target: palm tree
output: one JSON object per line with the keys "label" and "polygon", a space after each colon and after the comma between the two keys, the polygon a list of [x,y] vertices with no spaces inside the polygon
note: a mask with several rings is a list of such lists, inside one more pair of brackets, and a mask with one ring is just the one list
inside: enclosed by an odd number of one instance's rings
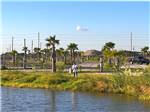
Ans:
{"label": "palm tree", "polygon": [[68,63],[66,62],[67,60],[67,56],[69,53],[67,49],[65,50],[64,48],[60,48],[58,49],[57,50],[57,54],[61,57],[63,57],[64,64]]}
{"label": "palm tree", "polygon": [[36,48],[35,46],[34,51],[37,55],[39,61],[40,59],[40,50],[42,49],[38,48]]}
{"label": "palm tree", "polygon": [[64,48],[59,48],[60,54],[62,57],[64,54]]}
{"label": "palm tree", "polygon": [[115,47],[115,43],[111,42],[107,42],[109,43],[105,43],[104,47],[102,49],[103,54],[106,59],[108,59],[109,64],[111,65],[112,63],[112,58],[111,60],[112,56],[114,59],[114,55],[116,51],[112,49],[116,48]]}
{"label": "palm tree", "polygon": [[144,56],[148,53],[149,48],[150,47],[146,46],[145,47],[141,49],[141,53],[142,52]]}
{"label": "palm tree", "polygon": [[43,66],[42,64],[43,68],[45,66],[43,65],[48,63],[48,59],[51,51],[51,49],[49,49],[45,48],[40,51],[41,52],[42,62]]}
{"label": "palm tree", "polygon": [[69,51],[67,49],[65,50],[64,51],[64,64],[67,64],[67,56],[69,55]]}
{"label": "palm tree", "polygon": [[62,48],[58,48],[60,49],[56,49],[56,54],[59,61],[60,58],[61,60],[64,55],[64,49]]}
{"label": "palm tree", "polygon": [[110,51],[114,51],[113,50],[115,47],[115,43],[111,42],[107,42],[109,43],[105,43],[104,48],[103,46],[102,51],[104,51],[108,54],[106,55],[112,55],[114,53]]}
{"label": "palm tree", "polygon": [[46,62],[47,60],[51,60],[50,59],[49,55],[50,57],[52,50],[50,47],[50,49],[46,48],[44,49]]}
{"label": "palm tree", "polygon": [[106,42],[102,50],[106,50],[105,49],[109,50],[113,50],[114,46],[115,48],[115,43],[111,42],[108,42],[107,44]]}
{"label": "palm tree", "polygon": [[59,44],[59,40],[56,40],[55,37],[57,36],[53,35],[55,36],[51,36],[45,40],[49,43],[46,44],[47,47],[50,47],[51,45],[52,49],[52,72],[56,72],[56,54],[55,45],[58,44]]}
{"label": "palm tree", "polygon": [[27,47],[23,47],[23,49],[22,49],[24,52],[23,64],[23,68],[26,69],[27,59],[27,55],[26,57],[28,49]]}
{"label": "palm tree", "polygon": [[83,61],[82,58],[83,54],[84,56],[84,52],[82,51],[78,51],[77,53],[78,57],[77,57],[79,62],[81,63]]}
{"label": "palm tree", "polygon": [[[78,45],[74,43],[70,43],[68,46],[68,50],[70,50],[71,59],[71,63],[73,63],[75,60],[75,50],[78,50]],[[73,59],[72,60],[72,58],[73,58]]]}
{"label": "palm tree", "polygon": [[12,56],[13,66],[17,65],[16,64],[16,58],[17,52],[18,51],[14,50],[11,52]]}
{"label": "palm tree", "polygon": [[46,55],[46,50],[44,49],[41,50],[42,62],[44,63],[46,59],[45,57]]}

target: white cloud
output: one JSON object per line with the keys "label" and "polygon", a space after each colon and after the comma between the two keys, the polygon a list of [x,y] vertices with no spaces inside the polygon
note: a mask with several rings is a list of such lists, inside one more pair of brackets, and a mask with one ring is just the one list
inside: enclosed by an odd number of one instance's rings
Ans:
{"label": "white cloud", "polygon": [[78,31],[80,31],[81,27],[79,26],[77,26],[76,29]]}
{"label": "white cloud", "polygon": [[77,31],[88,31],[88,28],[86,27],[82,27],[79,25],[77,25],[76,28]]}

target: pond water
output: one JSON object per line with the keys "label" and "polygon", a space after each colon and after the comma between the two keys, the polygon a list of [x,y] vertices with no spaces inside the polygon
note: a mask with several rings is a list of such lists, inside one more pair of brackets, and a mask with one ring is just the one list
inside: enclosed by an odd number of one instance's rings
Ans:
{"label": "pond water", "polygon": [[102,94],[99,95],[95,94],[78,92],[62,91],[54,91],[46,89],[35,89],[17,88],[1,87],[1,108],[2,112],[150,112],[150,102],[143,102],[136,99],[136,98],[123,95]]}

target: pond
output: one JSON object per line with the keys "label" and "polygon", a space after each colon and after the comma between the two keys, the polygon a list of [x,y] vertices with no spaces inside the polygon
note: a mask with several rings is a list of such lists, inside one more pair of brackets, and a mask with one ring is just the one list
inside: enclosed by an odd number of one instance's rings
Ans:
{"label": "pond", "polygon": [[56,91],[45,89],[37,89],[19,88],[1,87],[1,106],[2,112],[150,112],[150,102],[146,101],[144,102],[140,101],[133,97],[129,96],[122,95],[102,94],[97,95],[97,94],[79,92],[61,91]]}

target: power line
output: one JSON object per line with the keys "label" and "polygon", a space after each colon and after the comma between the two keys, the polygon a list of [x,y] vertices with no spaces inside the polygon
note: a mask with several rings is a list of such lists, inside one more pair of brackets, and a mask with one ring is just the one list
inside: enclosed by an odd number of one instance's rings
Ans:
{"label": "power line", "polygon": [[[129,35],[128,36],[103,36],[102,38],[101,36],[93,36],[91,38],[89,37],[87,38],[86,34],[85,36],[80,36],[80,39],[91,39],[94,40],[96,38],[96,39],[106,39],[107,38],[107,39],[110,39],[110,38],[120,38],[120,39],[126,39],[129,38]],[[61,36],[61,37],[60,36],[57,37],[58,39],[78,39],[76,37],[66,36],[64,37]],[[146,38],[148,39],[149,37],[148,36],[136,36],[134,35],[134,37],[135,39],[145,39]],[[7,38],[6,37],[1,37],[2,41],[4,40],[10,39],[10,37]],[[31,39],[31,38],[37,40],[37,37],[31,37],[27,39]],[[39,39],[42,39],[45,40],[46,37],[44,37],[40,35],[40,37],[43,37]],[[19,38],[19,37],[17,38],[17,36],[15,36],[17,40],[22,40],[22,38]],[[83,37],[81,38],[81,37]],[[96,37],[94,38],[94,37]],[[86,37],[86,38],[85,38]]]}
{"label": "power line", "polygon": [[[96,33],[92,33],[82,34],[80,33],[81,34],[77,33],[75,34],[71,33],[73,34],[69,33],[71,34],[67,33],[55,33],[57,34],[53,33],[39,33],[42,35],[128,35],[128,33],[116,34],[108,34]],[[30,36],[33,35],[37,35],[37,33],[33,33],[29,34],[0,34],[0,36],[5,36],[18,35],[23,35],[28,36],[26,35]],[[133,34],[136,35],[150,35],[150,34]]]}
{"label": "power line", "polygon": [[[91,34],[63,34],[65,35],[61,34],[60,33],[60,37],[59,34],[57,38],[62,42],[60,43],[65,43],[65,44],[72,41],[79,42],[83,45],[83,42],[85,42],[84,45],[85,43],[87,45],[91,44],[92,41],[97,43],[99,40],[100,42],[100,43],[109,41],[113,41],[113,42],[117,43],[121,42],[120,43],[123,41],[127,41],[126,40],[127,38],[128,40],[127,40],[128,42],[129,40],[130,37],[130,44],[129,42],[128,46],[130,46],[130,49],[133,50],[133,36],[132,32],[129,34],[111,34],[113,35],[107,34],[101,34],[101,35],[97,33],[93,34],[89,35]],[[2,43],[4,40],[4,42],[6,41],[5,45],[11,44],[11,41],[8,40],[11,40],[10,36],[11,38],[12,36],[12,46],[10,46],[10,51],[14,49],[14,38],[15,36],[15,42],[17,42],[18,44],[16,45],[15,46],[19,46],[19,45],[18,41],[19,42],[23,39],[21,38],[16,38],[21,36],[16,36],[12,35],[14,36],[5,35],[5,36],[1,36],[2,38]],[[28,38],[29,40],[32,39],[32,42],[34,39],[35,43],[39,44],[38,45],[38,48],[41,48],[41,45],[40,38],[43,43],[44,43],[43,41],[45,40],[46,36],[42,36],[45,35],[38,32],[38,40],[37,37],[37,32],[35,36],[31,36],[27,35],[29,36],[26,35],[26,37],[31,37],[33,38]],[[140,43],[142,41],[146,41],[147,43],[149,38],[145,35],[150,35],[148,34],[134,34],[134,44],[135,42]],[[84,37],[82,38],[77,38],[69,36],[69,35],[76,36],[74,35],[79,36],[83,37],[82,36]],[[91,38],[83,38],[86,36],[88,36],[86,35],[93,37]],[[94,36],[99,36],[99,38],[94,38]],[[33,49],[32,46],[32,44],[29,45],[31,45],[31,49]],[[147,38],[142,39],[144,38],[141,37],[147,37]],[[10,38],[6,38],[6,36],[9,37]],[[47,35],[49,35],[48,33]],[[86,42],[84,41],[88,41]],[[89,42],[90,40],[90,44]],[[115,37],[117,38],[114,38]]]}

